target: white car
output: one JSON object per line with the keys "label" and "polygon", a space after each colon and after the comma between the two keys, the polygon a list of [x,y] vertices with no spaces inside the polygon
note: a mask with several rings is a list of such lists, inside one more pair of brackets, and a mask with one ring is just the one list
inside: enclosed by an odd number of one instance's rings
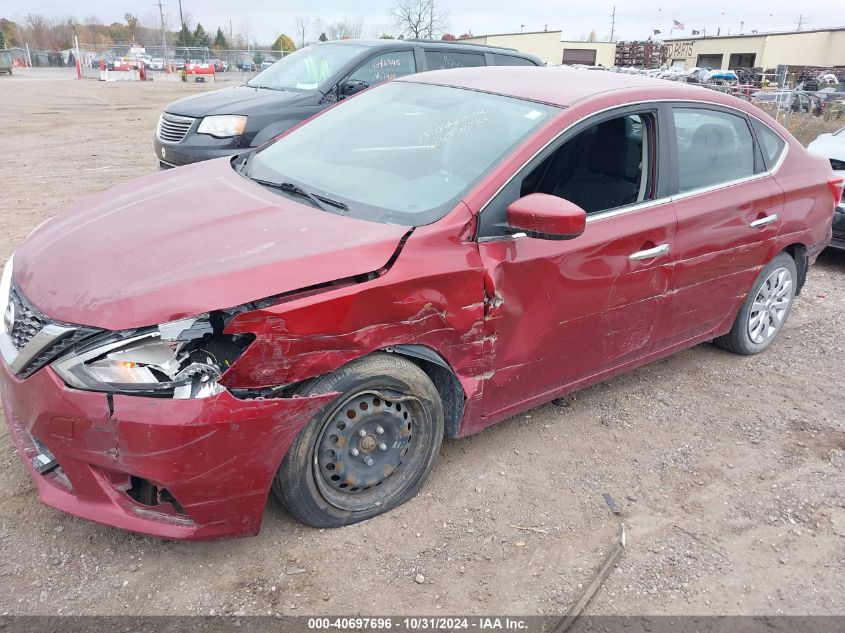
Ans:
{"label": "white car", "polygon": [[[808,150],[812,153],[827,158],[836,174],[845,178],[845,127],[835,132],[822,134],[808,145]],[[833,237],[830,247],[845,250],[845,197],[843,197],[834,211],[833,228]]]}
{"label": "white car", "polygon": [[161,58],[151,58],[149,65],[150,70],[164,70],[164,60]]}

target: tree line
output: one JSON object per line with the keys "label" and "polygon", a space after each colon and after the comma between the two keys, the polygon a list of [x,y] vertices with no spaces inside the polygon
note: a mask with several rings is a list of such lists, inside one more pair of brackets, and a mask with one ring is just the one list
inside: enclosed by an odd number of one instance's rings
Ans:
{"label": "tree line", "polygon": [[[104,24],[91,17],[80,23],[73,19],[51,20],[40,15],[27,14],[21,23],[0,17],[0,47],[23,47],[27,43],[33,48],[52,51],[65,50],[73,47],[73,36],[77,35],[81,45],[92,46],[106,46],[116,44],[160,45],[162,41],[162,28],[142,24],[138,16],[126,12],[123,22]],[[218,27],[215,34],[208,33],[200,22],[191,30],[185,23],[179,30],[166,32],[168,46],[193,46],[226,49],[232,44],[223,29]]]}
{"label": "tree line", "polygon": [[[162,44],[162,30],[155,20],[144,22],[136,15],[126,12],[123,21],[105,24],[92,16],[80,22],[73,18],[58,20],[29,12],[20,23],[6,18],[0,18],[0,47],[22,47],[27,43],[35,49],[57,51],[73,48],[75,34],[83,46],[105,47],[118,44],[133,44],[153,46]],[[472,36],[469,32],[458,36],[448,33],[448,15],[440,10],[435,0],[395,0],[389,12],[393,30],[375,27],[375,38],[415,38],[452,40]],[[294,38],[282,33],[269,48],[280,51],[290,51],[316,40],[358,39],[365,36],[362,18],[346,18],[326,25],[321,19],[311,20],[297,16]],[[166,30],[167,46],[205,47],[217,49],[259,47],[249,33],[232,33],[219,26],[213,31],[207,31],[199,21],[194,28],[190,28],[187,19],[178,30]]]}

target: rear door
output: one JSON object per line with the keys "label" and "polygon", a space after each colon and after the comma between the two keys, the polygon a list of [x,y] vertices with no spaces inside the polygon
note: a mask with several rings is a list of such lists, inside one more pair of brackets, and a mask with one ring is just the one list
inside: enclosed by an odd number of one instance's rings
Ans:
{"label": "rear door", "polygon": [[671,308],[672,315],[667,343],[671,344],[699,337],[720,328],[731,321],[765,261],[780,225],[784,195],[781,188],[767,170],[751,129],[749,118],[742,112],[717,106],[677,104],[672,109],[674,165],[673,202],[677,217],[675,292]]}

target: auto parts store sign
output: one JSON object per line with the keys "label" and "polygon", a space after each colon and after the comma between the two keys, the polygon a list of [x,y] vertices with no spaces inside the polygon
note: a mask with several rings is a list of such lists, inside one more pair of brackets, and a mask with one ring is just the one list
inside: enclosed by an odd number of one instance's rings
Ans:
{"label": "auto parts store sign", "polygon": [[670,59],[689,58],[693,57],[693,49],[694,41],[677,41],[675,42],[671,42],[668,47],[668,56]]}

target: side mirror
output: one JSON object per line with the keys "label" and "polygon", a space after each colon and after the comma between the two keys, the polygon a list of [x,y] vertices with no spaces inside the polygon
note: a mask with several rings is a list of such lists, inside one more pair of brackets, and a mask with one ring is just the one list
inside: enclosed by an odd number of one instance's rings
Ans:
{"label": "side mirror", "polygon": [[522,232],[530,237],[553,240],[566,240],[574,238],[580,235],[584,232],[586,224],[586,212],[575,204],[562,198],[542,193],[535,193],[523,197],[510,204],[507,210],[507,219],[509,226]]}
{"label": "side mirror", "polygon": [[369,83],[361,80],[347,80],[339,85],[339,97],[342,99],[353,95],[364,90],[369,87]]}

